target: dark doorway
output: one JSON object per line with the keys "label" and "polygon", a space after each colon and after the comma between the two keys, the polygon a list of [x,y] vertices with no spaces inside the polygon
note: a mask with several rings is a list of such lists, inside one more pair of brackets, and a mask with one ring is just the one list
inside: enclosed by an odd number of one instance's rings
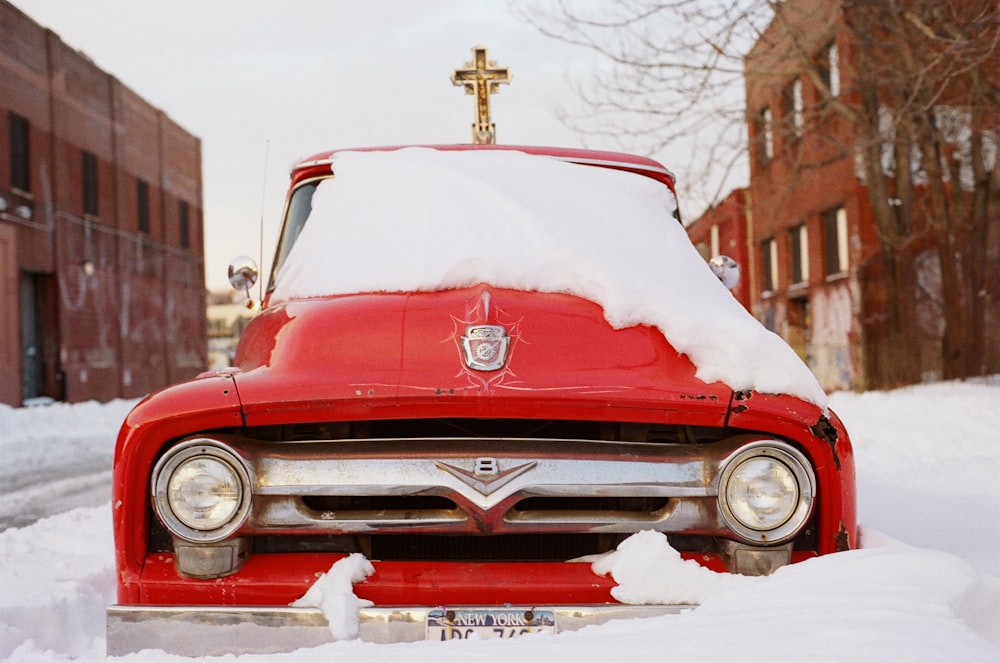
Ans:
{"label": "dark doorway", "polygon": [[58,328],[56,320],[55,284],[52,275],[27,272],[22,272],[20,279],[20,298],[21,306],[20,325],[21,347],[21,391],[23,401],[45,397],[62,400],[64,396],[58,368]]}

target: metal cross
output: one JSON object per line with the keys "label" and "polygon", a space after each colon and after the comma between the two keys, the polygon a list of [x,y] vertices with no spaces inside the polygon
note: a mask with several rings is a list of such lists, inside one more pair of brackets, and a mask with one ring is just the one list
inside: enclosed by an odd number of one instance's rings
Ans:
{"label": "metal cross", "polygon": [[499,85],[509,83],[512,77],[507,67],[497,67],[495,62],[487,60],[487,47],[477,46],[472,49],[473,60],[465,64],[465,69],[455,69],[450,80],[457,86],[464,86],[466,93],[476,95],[476,121],[472,126],[473,144],[495,144],[496,132],[490,116],[490,95],[499,92]]}

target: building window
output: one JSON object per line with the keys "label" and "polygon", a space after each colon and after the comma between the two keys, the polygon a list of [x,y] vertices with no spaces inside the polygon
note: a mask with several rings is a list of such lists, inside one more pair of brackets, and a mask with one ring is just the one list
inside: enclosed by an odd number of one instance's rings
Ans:
{"label": "building window", "polygon": [[30,193],[31,189],[30,174],[30,160],[29,127],[28,120],[12,112],[8,114],[9,128],[10,188],[25,193]]}
{"label": "building window", "polygon": [[141,179],[137,179],[137,225],[139,233],[149,234],[150,230],[149,187],[148,182]]}
{"label": "building window", "polygon": [[98,189],[97,166],[97,157],[92,153],[84,150],[81,151],[82,157],[83,206],[84,215],[98,216]]}
{"label": "building window", "polygon": [[823,51],[818,64],[820,76],[833,98],[840,95],[840,83],[839,56],[837,46],[835,42],[831,42]]}
{"label": "building window", "polygon": [[179,202],[179,236],[180,246],[184,248],[190,248],[189,204],[183,200]]}
{"label": "building window", "polygon": [[799,284],[808,282],[809,278],[809,265],[808,236],[806,227],[803,223],[789,229],[789,241],[791,265],[790,266],[790,278],[792,284]]}
{"label": "building window", "polygon": [[778,266],[778,258],[777,243],[774,237],[761,241],[761,255],[763,267],[763,288],[764,292],[774,292],[777,288]]}
{"label": "building window", "polygon": [[848,251],[848,235],[846,210],[841,207],[822,212],[824,240],[825,276],[834,276],[847,272],[849,266]]}
{"label": "building window", "polygon": [[784,102],[784,115],[785,121],[789,126],[791,134],[796,138],[800,137],[802,133],[804,124],[804,107],[802,93],[802,84],[800,79],[796,78],[785,90],[783,94]]}
{"label": "building window", "polygon": [[774,156],[773,131],[772,114],[770,108],[764,107],[758,114],[756,120],[757,125],[756,130],[756,137],[758,152],[758,161],[762,163],[769,161]]}

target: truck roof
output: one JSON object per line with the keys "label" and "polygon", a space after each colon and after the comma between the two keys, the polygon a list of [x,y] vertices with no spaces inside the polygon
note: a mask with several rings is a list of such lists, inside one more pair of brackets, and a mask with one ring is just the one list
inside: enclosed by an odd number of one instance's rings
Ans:
{"label": "truck roof", "polygon": [[477,150],[516,151],[534,155],[547,156],[561,160],[575,163],[620,169],[646,175],[662,182],[673,191],[676,180],[675,175],[662,164],[651,158],[625,153],[573,148],[526,145],[515,145],[433,144],[428,145],[403,145],[345,148],[323,151],[299,160],[291,167],[291,176],[293,183],[322,174],[328,174],[334,155],[340,152],[358,152],[391,151],[412,147],[419,147],[445,151],[473,151]]}

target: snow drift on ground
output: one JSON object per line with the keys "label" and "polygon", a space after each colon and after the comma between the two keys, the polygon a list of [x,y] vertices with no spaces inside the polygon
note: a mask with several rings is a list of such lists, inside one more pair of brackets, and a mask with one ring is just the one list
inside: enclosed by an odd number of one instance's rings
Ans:
{"label": "snow drift on ground", "polygon": [[[662,587],[673,592],[680,584],[703,602],[700,607],[683,615],[617,622],[568,633],[530,636],[510,641],[465,641],[380,645],[350,641],[279,655],[241,657],[247,662],[343,661],[437,663],[452,661],[725,661],[740,660],[807,661],[1000,661],[1000,483],[1000,379],[983,384],[947,383],[887,392],[833,394],[831,404],[851,431],[857,458],[863,548],[786,567],[766,579],[712,574],[677,560],[659,535],[640,534],[600,563],[632,598],[645,599]],[[33,524],[0,532],[0,660],[43,662],[104,660],[104,606],[114,601],[114,571],[108,486],[100,506],[82,506],[92,497],[64,496],[47,504],[53,515]],[[99,457],[109,467],[118,423],[130,404],[120,401],[102,405],[91,403],[20,409],[0,407],[0,453],[7,462],[0,501],[14,498],[50,472],[72,477],[79,458]],[[153,650],[122,658],[130,662],[191,661]]]}
{"label": "snow drift on ground", "polygon": [[659,328],[677,350],[689,356],[705,382],[721,381],[735,389],[753,388],[770,393],[793,393],[824,408],[828,400],[816,380],[794,352],[739,305],[708,268],[672,215],[677,203],[667,186],[650,178],[611,169],[580,165],[514,151],[441,151],[425,148],[410,148],[386,152],[345,152],[334,155],[335,178],[320,183],[312,199],[312,212],[277,279],[272,301],[358,292],[429,290],[488,282],[493,286],[574,294],[602,305],[607,320],[617,328],[646,323]]}

